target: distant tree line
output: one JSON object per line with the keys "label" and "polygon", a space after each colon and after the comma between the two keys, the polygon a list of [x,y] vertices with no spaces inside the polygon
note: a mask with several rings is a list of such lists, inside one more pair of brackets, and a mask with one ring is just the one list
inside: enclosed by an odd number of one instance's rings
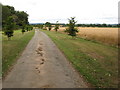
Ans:
{"label": "distant tree line", "polygon": [[60,25],[59,24],[57,20],[56,23],[53,24],[53,23],[48,22],[40,24],[32,24],[32,26],[37,27],[44,30],[48,30],[51,31],[52,29],[52,28],[57,32],[59,28]]}
{"label": "distant tree line", "polygon": [[78,24],[75,26],[80,27],[120,27],[120,24]]}
{"label": "distant tree line", "polygon": [[[76,24],[76,27],[120,27],[120,24]],[[63,24],[59,23],[60,26],[61,24],[63,28],[64,27],[68,26],[68,24],[61,23]],[[33,24],[31,25],[38,26],[36,25],[40,26],[45,24],[43,23],[39,24]],[[56,23],[51,23],[51,25],[56,25]]]}
{"label": "distant tree line", "polygon": [[[38,27],[46,24],[48,22],[44,23],[40,23],[30,24],[36,27]],[[67,25],[68,24],[60,23],[58,24],[62,26],[62,27],[66,27]],[[54,25],[58,25],[57,20],[56,23],[50,23],[49,21],[50,24],[56,26]]]}

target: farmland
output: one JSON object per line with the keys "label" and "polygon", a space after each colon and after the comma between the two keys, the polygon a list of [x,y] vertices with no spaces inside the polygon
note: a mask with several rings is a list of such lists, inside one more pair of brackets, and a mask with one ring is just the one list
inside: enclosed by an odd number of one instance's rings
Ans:
{"label": "farmland", "polygon": [[45,89],[50,88],[89,88],[97,90],[102,89],[108,89],[115,88],[115,89],[119,88],[119,54],[120,44],[119,29],[120,27],[119,18],[117,14],[120,3],[118,5],[118,0],[109,0],[109,2],[102,0],[92,2],[92,1],[87,2],[84,0],[57,0],[59,1],[53,0],[25,0],[24,2],[21,0],[18,1],[14,0],[3,0],[0,4],[1,8],[0,12],[0,21],[1,25],[0,30],[0,53],[1,51],[0,58],[0,88],[17,88],[41,88]]}
{"label": "farmland", "polygon": [[16,62],[15,61],[20,55],[28,43],[30,39],[31,41],[32,36],[34,35],[34,31],[27,32],[23,34],[22,35],[21,30],[15,30],[14,36],[11,38],[13,40],[8,41],[8,38],[4,35],[2,35],[2,54],[3,52],[2,57],[2,66],[3,64],[2,68],[3,76],[5,72],[9,69],[11,65],[14,65],[12,64]]}
{"label": "farmland", "polygon": [[[118,28],[105,28],[91,27],[78,27],[79,31],[78,36],[79,36],[86,39],[91,40],[93,40],[105,43],[112,45],[117,45],[118,43]],[[67,28],[63,27],[62,27],[58,30],[61,31],[63,31]]]}
{"label": "farmland", "polygon": [[56,44],[59,48],[72,63],[77,70],[82,74],[84,78],[86,78],[88,82],[89,82],[95,87],[117,87],[118,81],[117,74],[118,76],[118,50],[117,48],[102,44],[99,43],[86,40],[83,39],[79,37],[77,37],[73,39],[72,37],[60,32],[57,33],[53,31],[52,32],[46,31],[44,29],[43,33],[44,31]]}

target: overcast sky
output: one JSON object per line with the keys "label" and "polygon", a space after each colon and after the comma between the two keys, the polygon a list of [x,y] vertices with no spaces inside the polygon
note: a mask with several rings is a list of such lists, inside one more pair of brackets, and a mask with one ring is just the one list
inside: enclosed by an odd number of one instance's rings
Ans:
{"label": "overcast sky", "polygon": [[52,23],[56,23],[54,22],[59,21],[59,23],[66,23],[68,22],[68,18],[72,17],[76,17],[77,23],[102,23],[113,24],[118,23],[118,1],[120,1],[120,0],[0,0],[0,1],[3,5],[7,5],[14,6],[16,10],[23,11],[27,12],[29,15],[29,22],[32,23],[44,23],[48,21]]}

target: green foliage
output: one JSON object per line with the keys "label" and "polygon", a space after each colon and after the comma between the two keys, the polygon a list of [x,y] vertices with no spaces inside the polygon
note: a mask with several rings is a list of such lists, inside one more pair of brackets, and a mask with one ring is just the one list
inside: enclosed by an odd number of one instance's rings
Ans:
{"label": "green foliage", "polygon": [[49,32],[52,28],[51,23],[48,28],[49,30]]}
{"label": "green foliage", "polygon": [[50,23],[51,22],[46,22],[45,25],[47,27],[49,27]]}
{"label": "green foliage", "polygon": [[13,30],[15,26],[14,20],[12,16],[9,16],[6,23],[6,30],[5,28],[4,33],[8,38],[9,41],[10,39],[13,35],[14,31]]}
{"label": "green foliage", "polygon": [[44,25],[43,27],[43,24],[39,24],[34,26],[37,27],[41,29],[43,29]]}
{"label": "green foliage", "polygon": [[68,33],[68,35],[75,36],[76,36],[77,31],[78,32],[77,28],[75,28],[76,21],[75,20],[74,21],[75,17],[70,17],[72,18],[67,20],[69,20],[68,28],[64,31]]}
{"label": "green foliage", "polygon": [[29,30],[29,26],[27,24],[26,27],[25,27],[28,32]]}
{"label": "green foliage", "polygon": [[28,14],[26,12],[22,11],[16,11],[16,16],[19,18],[15,21],[17,21],[16,24],[20,26],[22,26],[22,22],[23,23],[26,25],[28,25]]}
{"label": "green foliage", "polygon": [[27,31],[30,31],[34,28],[30,25],[26,25],[26,27],[25,27]]}
{"label": "green foliage", "polygon": [[45,25],[45,27],[48,27],[49,32],[52,28],[51,23],[50,22],[46,22]]}
{"label": "green foliage", "polygon": [[59,28],[58,20],[55,25],[55,29],[56,33],[57,31]]}
{"label": "green foliage", "polygon": [[22,23],[22,34],[24,34],[25,30],[25,25],[26,24]]}
{"label": "green foliage", "polygon": [[8,17],[11,17],[9,16],[13,17],[14,21],[14,22],[16,25],[15,24],[14,29],[17,29],[22,28],[22,24],[23,22],[26,26],[28,23],[28,14],[26,12],[22,11],[15,11],[14,7],[10,6],[7,5],[7,6],[2,5],[2,29],[5,30],[6,28]]}
{"label": "green foliage", "polygon": [[33,26],[31,25],[29,25],[29,31],[33,30]]}
{"label": "green foliage", "polygon": [[22,30],[23,35],[26,29],[28,31],[26,32],[33,30],[33,26],[31,25],[27,25],[25,26],[24,22],[23,24],[22,27],[23,25]]}
{"label": "green foliage", "polygon": [[22,34],[24,34],[25,30],[26,29],[22,29]]}
{"label": "green foliage", "polygon": [[38,26],[41,28],[39,29],[43,29],[43,25]]}
{"label": "green foliage", "polygon": [[7,22],[7,18],[11,15],[11,13],[8,7],[6,6],[2,6],[2,27],[4,31],[5,27],[5,26]]}
{"label": "green foliage", "polygon": [[[3,15],[2,20],[3,30],[6,36],[7,34],[9,40],[12,35],[13,37],[13,31],[14,29],[18,29],[21,28],[22,29],[22,33],[26,32],[25,31],[25,26],[29,24],[28,21],[28,14],[26,12],[22,11],[15,11],[14,7],[10,6],[7,5],[7,6],[2,5],[2,17]],[[32,29],[28,29],[26,30],[30,30]]]}

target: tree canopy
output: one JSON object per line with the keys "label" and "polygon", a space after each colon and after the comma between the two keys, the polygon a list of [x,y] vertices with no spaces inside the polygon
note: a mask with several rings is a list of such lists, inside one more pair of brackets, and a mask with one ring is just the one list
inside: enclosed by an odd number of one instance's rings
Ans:
{"label": "tree canopy", "polygon": [[14,29],[18,28],[22,28],[22,23],[26,24],[25,25],[29,24],[28,21],[28,14],[26,12],[22,11],[15,11],[14,7],[12,6],[5,5],[7,6],[3,5],[2,6],[2,20],[3,30],[5,30],[7,24],[7,20],[10,16],[11,17],[14,19],[15,27]]}
{"label": "tree canopy", "polygon": [[50,31],[52,27],[50,22],[46,22],[45,25],[46,28],[47,26],[49,31]]}
{"label": "tree canopy", "polygon": [[12,6],[10,6],[6,5],[6,6],[1,4],[2,8],[2,29],[4,32],[4,33],[8,38],[9,40],[11,36],[12,38],[15,29],[22,29],[22,32],[25,32],[25,30],[24,30],[27,25],[29,24],[28,21],[28,14],[26,12],[22,11],[15,11],[14,7]]}

